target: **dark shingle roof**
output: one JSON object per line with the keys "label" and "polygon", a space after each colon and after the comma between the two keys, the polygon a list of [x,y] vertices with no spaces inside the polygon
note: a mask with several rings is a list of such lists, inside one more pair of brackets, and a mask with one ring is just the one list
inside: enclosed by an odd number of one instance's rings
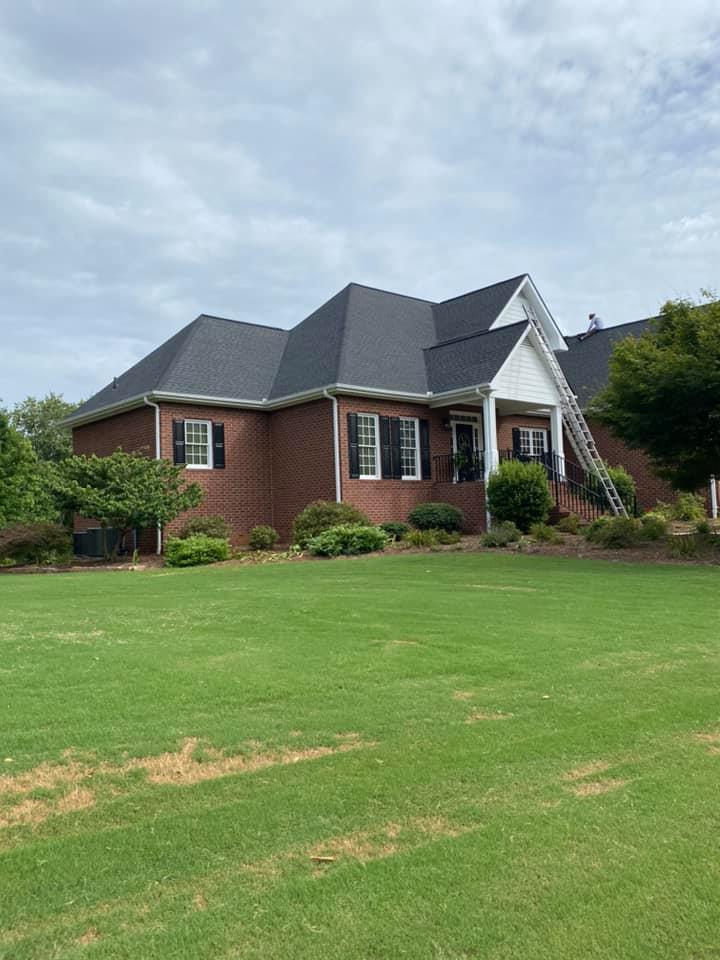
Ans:
{"label": "dark shingle roof", "polygon": [[503,310],[527,274],[522,274],[515,277],[434,305],[433,310],[437,341],[443,341],[488,329]]}
{"label": "dark shingle roof", "polygon": [[110,405],[120,403],[153,391],[260,401],[268,397],[289,332],[278,328],[232,321],[202,314],[155,350],[117,378],[115,386],[111,383],[102,389],[75,411],[72,418],[83,416]]}
{"label": "dark shingle roof", "polygon": [[106,386],[77,410],[71,421],[155,392],[251,402],[274,400],[336,384],[419,395],[489,382],[521,335],[523,323],[487,332],[527,274],[522,275],[439,304],[352,283],[290,330],[202,315],[118,378],[116,385]]}
{"label": "dark shingle roof", "polygon": [[425,351],[428,387],[432,392],[442,392],[463,387],[479,386],[489,383],[499,371],[511,351],[528,328],[527,321],[517,323],[455,339],[432,347]]}
{"label": "dark shingle roof", "polygon": [[581,407],[585,408],[595,394],[606,385],[608,378],[609,361],[614,344],[629,336],[638,337],[651,328],[655,317],[606,328],[595,333],[581,341],[575,336],[565,338],[569,349],[556,354],[567,379],[577,396]]}

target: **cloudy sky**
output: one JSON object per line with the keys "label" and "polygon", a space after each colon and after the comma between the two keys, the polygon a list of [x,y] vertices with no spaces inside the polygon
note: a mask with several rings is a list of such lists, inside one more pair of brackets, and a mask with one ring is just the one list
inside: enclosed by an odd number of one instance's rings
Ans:
{"label": "cloudy sky", "polygon": [[201,312],[290,327],[350,280],[439,300],[528,270],[566,332],[578,331],[591,309],[613,324],[653,314],[664,299],[720,285],[720,12],[716,0],[690,0],[661,6],[652,0],[388,0],[238,3],[218,0],[1,0],[0,16],[0,397],[6,403],[54,389],[73,399],[90,394]]}

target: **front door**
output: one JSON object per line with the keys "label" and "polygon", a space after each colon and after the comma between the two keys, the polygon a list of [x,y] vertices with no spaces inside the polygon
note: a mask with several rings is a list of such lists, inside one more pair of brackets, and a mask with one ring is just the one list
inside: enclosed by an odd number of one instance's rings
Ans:
{"label": "front door", "polygon": [[476,467],[474,429],[472,424],[455,422],[455,466],[456,478],[458,482],[468,482],[476,479]]}

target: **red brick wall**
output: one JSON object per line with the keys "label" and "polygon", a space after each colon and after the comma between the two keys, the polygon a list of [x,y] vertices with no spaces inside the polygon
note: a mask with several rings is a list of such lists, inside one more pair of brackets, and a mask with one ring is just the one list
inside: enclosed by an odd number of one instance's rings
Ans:
{"label": "red brick wall", "polygon": [[146,405],[102,420],[73,428],[73,452],[80,455],[96,454],[100,456],[109,455],[119,448],[129,453],[141,451],[154,457],[155,444],[154,410]]}
{"label": "red brick wall", "polygon": [[206,494],[200,506],[180,517],[166,528],[170,535],[182,526],[189,516],[219,515],[231,525],[233,543],[244,542],[253,526],[260,524],[272,524],[270,431],[270,413],[240,409],[161,403],[161,456],[173,460],[173,420],[198,419],[224,423],[226,468],[222,469],[185,469],[188,479],[199,483]]}
{"label": "red brick wall", "polygon": [[637,490],[638,506],[642,511],[652,509],[658,500],[673,501],[677,496],[668,483],[655,475],[651,468],[649,459],[642,451],[631,449],[611,434],[607,427],[595,421],[588,422],[600,454],[611,466],[623,466],[635,479]]}
{"label": "red brick wall", "polygon": [[335,501],[335,493],[332,414],[332,402],[326,398],[316,401],[279,410],[271,414],[270,429],[273,524],[283,541],[289,541],[293,519],[308,504],[319,499]]}
{"label": "red brick wall", "polygon": [[[513,446],[512,432],[513,428],[518,427],[533,429],[537,429],[550,430],[550,422],[548,418],[525,415],[506,415],[497,417],[497,427],[498,451],[511,450]],[[568,456],[568,450],[564,451]]]}
{"label": "red brick wall", "polygon": [[[447,410],[432,409],[425,405],[351,397],[339,397],[340,456],[341,460],[342,499],[363,511],[376,523],[393,520],[405,520],[412,509],[420,503],[439,500],[455,503],[466,513],[466,528],[469,533],[484,529],[484,486],[477,483],[457,484],[418,480],[387,480],[351,479],[349,475],[349,460],[347,426],[348,412],[424,418],[429,421],[431,464],[433,456],[452,453],[452,434],[443,429],[443,419],[449,415]],[[467,411],[477,413],[477,407]]]}

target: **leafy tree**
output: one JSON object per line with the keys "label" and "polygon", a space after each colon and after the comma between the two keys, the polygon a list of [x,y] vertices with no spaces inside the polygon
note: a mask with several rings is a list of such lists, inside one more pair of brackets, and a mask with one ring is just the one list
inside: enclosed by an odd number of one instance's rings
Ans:
{"label": "leafy tree", "polygon": [[710,474],[720,474],[720,301],[700,303],[682,299],[666,302],[651,330],[638,338],[628,337],[615,345],[610,361],[610,375],[607,387],[593,400],[589,413],[604,423],[629,446],[646,451],[658,473],[679,490],[694,490],[705,484]]}
{"label": "leafy tree", "polygon": [[57,462],[71,455],[72,451],[71,431],[59,423],[76,409],[77,405],[64,400],[62,395],[51,393],[40,399],[30,396],[15,406],[10,413],[10,424],[29,440],[39,459],[44,461]]}
{"label": "leafy tree", "polygon": [[29,441],[10,425],[8,415],[0,409],[0,527],[15,522],[51,521],[57,519],[57,511],[48,490],[47,477],[47,468],[39,462]]}
{"label": "leafy tree", "polygon": [[115,527],[119,532],[120,544],[130,530],[168,524],[180,514],[202,502],[203,491],[199,485],[185,481],[182,467],[174,465],[167,460],[154,460],[139,454],[130,454],[118,450],[110,456],[71,456],[53,467],[53,491],[63,509],[97,520],[102,528]]}

